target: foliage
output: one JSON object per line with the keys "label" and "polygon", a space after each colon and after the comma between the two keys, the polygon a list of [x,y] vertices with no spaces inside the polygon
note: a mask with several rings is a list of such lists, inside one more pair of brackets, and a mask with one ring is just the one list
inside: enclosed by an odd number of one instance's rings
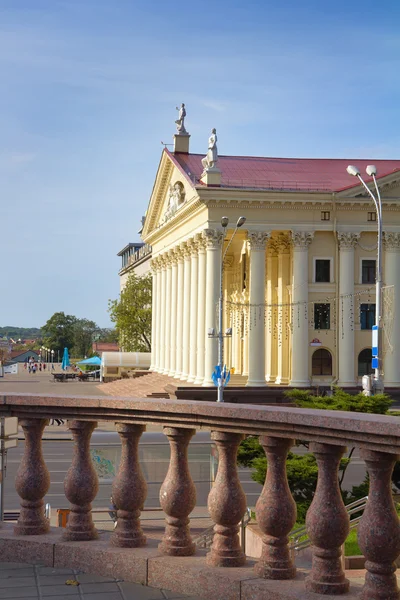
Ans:
{"label": "foliage", "polygon": [[65,347],[71,349],[74,344],[75,325],[78,319],[75,316],[67,315],[63,312],[55,312],[42,328],[43,340],[44,345],[55,351],[56,354],[62,355]]}
{"label": "foliage", "polygon": [[95,322],[84,318],[76,320],[73,327],[73,339],[72,356],[86,356],[91,355],[93,338],[95,332],[98,328]]}
{"label": "foliage", "polygon": [[152,276],[148,275],[140,277],[133,273],[129,275],[125,288],[121,292],[119,300],[109,300],[109,311],[111,320],[116,326],[119,332],[120,338],[120,344],[125,351],[132,351],[147,352],[151,351],[151,310]]}
{"label": "foliage", "polygon": [[[294,401],[297,407],[304,408],[335,410],[381,414],[386,414],[392,402],[391,398],[384,394],[367,397],[362,394],[353,396],[336,387],[332,396],[322,397],[313,396],[310,391],[293,389],[286,392],[285,396]],[[297,522],[303,522],[308,508],[312,501],[317,481],[318,470],[315,458],[312,454],[299,455],[289,452],[286,467],[289,486],[297,506]],[[240,446],[238,454],[238,463],[243,466],[253,468],[252,479],[263,485],[264,483],[268,466],[266,457],[257,437],[251,436],[244,440]],[[367,495],[369,486],[368,475],[365,480],[361,485],[353,487],[351,492],[341,490],[343,499],[348,503]],[[339,484],[341,488],[347,467],[350,463],[354,447],[347,458],[342,459],[339,469]],[[393,481],[397,481],[400,487],[400,463],[397,463],[398,467],[394,472]]]}
{"label": "foliage", "polygon": [[42,331],[38,328],[26,328],[11,326],[0,327],[0,337],[4,336],[8,338],[13,338],[15,341],[29,339],[37,339],[42,337]]}
{"label": "foliage", "polygon": [[94,341],[98,342],[107,343],[119,343],[119,334],[117,328],[98,328],[94,337]]}

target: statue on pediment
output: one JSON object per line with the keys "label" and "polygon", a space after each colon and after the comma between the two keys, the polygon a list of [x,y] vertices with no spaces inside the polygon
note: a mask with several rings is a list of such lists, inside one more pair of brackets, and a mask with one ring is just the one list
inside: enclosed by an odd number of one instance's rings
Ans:
{"label": "statue on pediment", "polygon": [[164,215],[164,221],[170,219],[176,212],[179,207],[184,203],[185,199],[185,192],[183,184],[179,180],[174,185],[170,184],[169,189],[169,197],[168,206],[166,211]]}
{"label": "statue on pediment", "polygon": [[202,163],[204,170],[215,169],[217,168],[218,157],[217,142],[217,137],[216,130],[217,129],[213,128],[210,136],[208,142],[208,151],[206,156],[202,159]]}
{"label": "statue on pediment", "polygon": [[176,107],[177,108],[175,109],[179,111],[178,115],[178,119],[175,121],[177,128],[177,133],[183,135],[183,134],[187,134],[187,132],[185,128],[184,122],[186,115],[185,103],[182,103],[180,108]]}

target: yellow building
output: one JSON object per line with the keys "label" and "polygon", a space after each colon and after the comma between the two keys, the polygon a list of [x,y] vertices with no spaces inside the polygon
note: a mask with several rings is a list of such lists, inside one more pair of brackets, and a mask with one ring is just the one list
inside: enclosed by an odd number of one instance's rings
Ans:
{"label": "yellow building", "polygon": [[[349,163],[357,164],[362,173],[370,162],[376,164],[383,203],[384,257],[385,354],[383,368],[386,387],[400,387],[400,205],[400,160],[309,159],[218,156],[216,131],[211,131],[207,156],[189,153],[189,135],[178,118],[173,152],[165,149],[162,154],[142,234],[143,240],[152,247],[153,290],[152,369],[178,379],[206,386],[212,385],[211,375],[217,362],[217,341],[206,334],[211,327],[217,329],[217,309],[219,294],[221,254],[228,244],[239,216],[246,216],[246,224],[237,231],[226,256],[223,275],[224,329],[232,326],[232,338],[226,338],[224,363],[246,378],[248,386],[280,385],[303,386],[336,382],[343,387],[359,384],[361,375],[371,372],[371,328],[374,323],[377,228],[375,208],[361,184],[345,171]],[[221,225],[222,216],[227,216],[230,223],[224,240]]]}

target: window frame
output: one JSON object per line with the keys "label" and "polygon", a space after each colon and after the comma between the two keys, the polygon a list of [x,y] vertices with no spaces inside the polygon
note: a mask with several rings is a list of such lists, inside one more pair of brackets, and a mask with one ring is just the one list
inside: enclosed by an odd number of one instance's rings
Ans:
{"label": "window frame", "polygon": [[[365,375],[370,375],[374,373],[374,369],[372,369],[372,348],[367,347],[369,348],[365,348],[358,353],[357,360],[357,371],[358,377],[362,377]],[[366,372],[360,373],[360,356],[364,351],[369,351],[371,356],[370,360],[366,361],[362,361],[364,362],[361,364],[368,365],[369,362],[369,373],[367,368]]]}
{"label": "window frame", "polygon": [[[326,348],[317,348],[313,353],[311,359],[311,371],[312,377],[321,377],[332,376],[333,372],[333,356],[330,350]],[[322,362],[323,360],[327,360],[327,358],[319,357],[314,357],[317,353],[322,351],[326,352],[329,354],[330,358],[330,373],[324,373],[323,363]],[[313,364],[314,358],[316,359],[318,358],[321,362],[320,367],[321,365],[321,373],[314,373],[314,366]]]}
{"label": "window frame", "polygon": [[[326,303],[318,302],[319,303],[314,303],[314,330],[317,331],[327,331],[331,329],[331,304],[327,302]],[[316,310],[317,305],[318,306],[327,306],[329,307],[328,311],[328,315],[327,319],[328,327],[317,327]]]}
{"label": "window frame", "polygon": [[[367,257],[361,257],[359,263],[359,283],[362,285],[375,285],[376,281],[376,266],[377,262],[376,259],[374,259]],[[374,277],[372,282],[364,283],[363,280],[363,262],[366,261],[372,261],[375,263],[374,272]]]}
{"label": "window frame", "polygon": [[[377,220],[377,216],[376,211],[368,211],[367,216],[367,222],[376,222]],[[371,219],[370,217],[371,215]]]}
{"label": "window frame", "polygon": [[[365,303],[360,303],[360,330],[363,331],[370,331],[372,330],[372,326],[375,325],[376,319],[376,303],[372,302],[363,302]],[[363,327],[363,317],[362,319],[363,311],[363,306],[367,306],[369,307],[374,306],[374,310],[373,311],[369,309],[365,312],[367,316],[366,317],[366,325],[368,325],[368,315],[373,312],[373,321],[371,325],[371,327]]]}
{"label": "window frame", "polygon": [[[313,274],[312,283],[316,283],[319,285],[325,284],[334,283],[334,276],[333,257],[331,256],[314,256],[313,259]],[[318,260],[329,260],[330,262],[330,280],[327,282],[317,282],[316,279],[316,261]]]}

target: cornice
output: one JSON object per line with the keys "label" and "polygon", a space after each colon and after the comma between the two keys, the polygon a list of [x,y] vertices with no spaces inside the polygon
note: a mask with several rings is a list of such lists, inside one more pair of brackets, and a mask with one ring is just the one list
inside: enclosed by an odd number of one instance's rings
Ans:
{"label": "cornice", "polygon": [[204,204],[197,196],[187,201],[183,207],[170,219],[147,234],[146,238],[142,237],[145,241],[151,245],[153,245],[165,235],[170,233],[179,228],[192,217],[205,208]]}

